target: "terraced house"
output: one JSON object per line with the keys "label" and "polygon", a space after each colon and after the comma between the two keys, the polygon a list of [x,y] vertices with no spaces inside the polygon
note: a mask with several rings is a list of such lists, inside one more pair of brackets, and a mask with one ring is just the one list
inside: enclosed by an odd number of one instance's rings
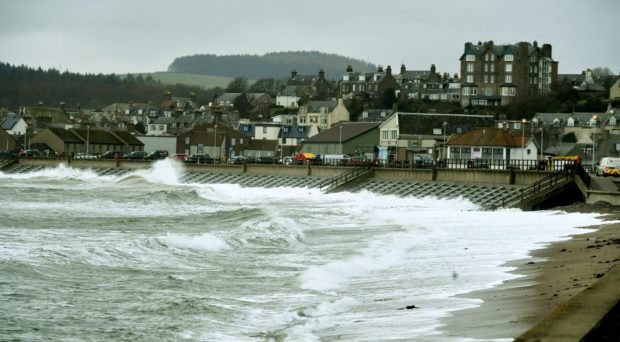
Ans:
{"label": "terraced house", "polygon": [[532,44],[525,42],[509,45],[496,45],[491,41],[475,45],[470,42],[465,43],[464,51],[460,58],[461,65],[461,104],[464,108],[469,105],[482,106],[507,105],[519,99],[526,98],[531,95],[542,94],[549,92],[553,83],[557,82],[558,76],[558,63],[552,59],[552,46],[544,43],[541,48],[535,40]]}

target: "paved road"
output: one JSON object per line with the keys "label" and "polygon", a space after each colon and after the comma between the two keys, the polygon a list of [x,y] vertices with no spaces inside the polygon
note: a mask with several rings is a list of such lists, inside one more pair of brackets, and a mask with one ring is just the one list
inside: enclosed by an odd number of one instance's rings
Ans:
{"label": "paved road", "polygon": [[593,173],[590,173],[591,179],[591,190],[598,190],[608,192],[620,192],[620,178],[612,177],[607,177],[597,176]]}

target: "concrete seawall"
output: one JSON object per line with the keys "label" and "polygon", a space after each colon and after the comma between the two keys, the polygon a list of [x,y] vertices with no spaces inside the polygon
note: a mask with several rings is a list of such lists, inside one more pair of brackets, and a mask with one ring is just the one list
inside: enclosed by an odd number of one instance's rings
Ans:
{"label": "concrete seawall", "polygon": [[[381,180],[404,181],[409,180],[413,181],[470,183],[527,186],[543,178],[550,173],[545,171],[469,169],[450,169],[446,168],[428,169],[394,168],[375,168],[373,179]],[[241,173],[262,175],[303,176],[322,177],[326,178],[336,176],[351,168],[332,166],[296,166],[273,164],[248,164],[244,165],[212,164],[184,164],[186,171],[229,173]],[[150,167],[153,162],[140,160],[86,159],[76,159],[72,160],[49,158],[23,158],[18,161],[18,165],[25,165],[55,167],[58,163],[80,168],[114,168],[137,169]]]}

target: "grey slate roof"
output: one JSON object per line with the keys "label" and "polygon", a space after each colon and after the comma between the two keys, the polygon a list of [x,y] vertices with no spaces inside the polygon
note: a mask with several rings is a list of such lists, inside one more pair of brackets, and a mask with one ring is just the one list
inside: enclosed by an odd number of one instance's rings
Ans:
{"label": "grey slate roof", "polygon": [[331,112],[337,105],[337,101],[335,100],[330,100],[326,101],[310,101],[302,107],[307,107],[307,112],[310,113],[316,113],[320,111],[320,108],[327,107],[329,112]]}
{"label": "grey slate roof", "polygon": [[14,127],[17,122],[17,119],[13,118],[4,118],[6,119],[2,119],[0,123],[1,128],[5,130],[10,130]]}
{"label": "grey slate roof", "polygon": [[[379,127],[380,123],[370,123],[350,122],[337,124],[329,129],[310,138],[306,139],[304,143],[334,143],[345,142],[371,130]],[[339,129],[342,125],[342,131]]]}
{"label": "grey slate roof", "polygon": [[449,135],[461,132],[465,132],[471,129],[479,127],[493,127],[494,119],[492,115],[449,114],[433,113],[399,113],[399,134],[420,135],[433,134],[433,129],[438,128],[443,128],[443,123],[447,122],[446,130],[446,134]]}

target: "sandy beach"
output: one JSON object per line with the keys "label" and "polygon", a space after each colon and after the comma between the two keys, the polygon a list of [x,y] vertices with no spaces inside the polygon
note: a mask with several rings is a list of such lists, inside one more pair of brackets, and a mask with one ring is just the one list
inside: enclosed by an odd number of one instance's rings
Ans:
{"label": "sandy beach", "polygon": [[[482,299],[484,303],[479,307],[460,311],[453,316],[444,320],[444,330],[448,336],[466,336],[479,339],[496,338],[516,338],[536,325],[561,304],[565,303],[596,282],[620,262],[620,223],[616,222],[595,227],[596,231],[573,236],[570,240],[554,243],[543,249],[534,251],[529,258],[513,261],[505,266],[518,267],[513,273],[522,276],[490,289],[467,294],[462,297]],[[597,205],[577,204],[555,209],[570,212],[592,212],[599,213],[608,221],[620,221],[620,208],[603,204]]]}

